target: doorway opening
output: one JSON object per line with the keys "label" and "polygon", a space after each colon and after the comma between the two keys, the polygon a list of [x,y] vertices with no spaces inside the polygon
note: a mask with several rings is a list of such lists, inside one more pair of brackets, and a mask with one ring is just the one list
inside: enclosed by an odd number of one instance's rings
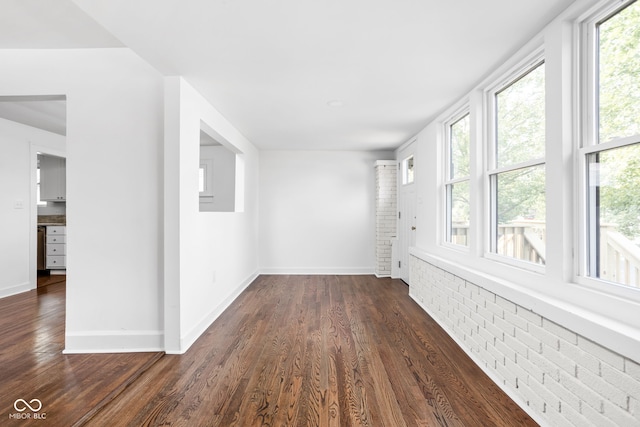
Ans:
{"label": "doorway opening", "polygon": [[[66,97],[62,95],[41,96],[0,96],[0,117],[2,121],[1,136],[4,140],[3,154],[13,164],[9,171],[5,170],[3,178],[9,180],[7,191],[14,202],[14,210],[7,214],[8,234],[11,248],[25,248],[16,252],[20,254],[7,269],[16,271],[8,274],[15,283],[11,291],[5,291],[6,295],[17,293],[66,280]],[[55,233],[55,237],[49,237],[46,232]],[[8,283],[0,286],[12,286]]]}

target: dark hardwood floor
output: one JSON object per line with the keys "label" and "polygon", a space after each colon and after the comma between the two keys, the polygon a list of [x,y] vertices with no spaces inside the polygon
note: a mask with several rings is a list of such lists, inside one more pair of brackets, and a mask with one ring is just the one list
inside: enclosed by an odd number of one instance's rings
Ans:
{"label": "dark hardwood floor", "polygon": [[38,271],[37,276],[37,287],[39,288],[62,282],[66,282],[66,274],[62,274],[58,275],[52,274],[47,269],[42,271]]}
{"label": "dark hardwood floor", "polygon": [[[19,398],[40,398],[47,411],[47,420],[33,425],[146,426],[483,426],[528,426],[536,424],[475,366],[443,330],[408,297],[408,287],[401,281],[364,276],[260,276],[213,324],[184,355],[60,355],[63,339],[64,293],[53,288],[27,301],[8,303],[0,299],[0,324],[6,332],[2,334],[0,400],[7,411],[13,412],[13,402]],[[27,310],[33,313],[18,320],[15,314]],[[41,319],[34,322],[38,309],[44,313]],[[15,421],[14,425],[27,425],[22,421]]]}
{"label": "dark hardwood floor", "polygon": [[[56,276],[54,283],[22,294],[0,299],[0,391],[0,426],[66,426],[81,425],[163,355],[161,353],[111,354],[87,354],[63,355],[65,312],[65,281],[55,282],[61,278]],[[40,405],[32,399],[39,399],[42,408],[36,412],[30,411],[19,398],[30,404],[35,410]],[[14,404],[20,409],[27,409],[19,413]]]}

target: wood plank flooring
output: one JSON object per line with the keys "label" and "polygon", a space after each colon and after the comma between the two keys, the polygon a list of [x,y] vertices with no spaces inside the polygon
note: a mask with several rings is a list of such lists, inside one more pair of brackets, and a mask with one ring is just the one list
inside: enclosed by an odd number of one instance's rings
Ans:
{"label": "wood plank flooring", "polygon": [[[63,355],[65,311],[65,282],[60,282],[17,295],[0,299],[0,379],[0,426],[66,426],[81,425],[103,406],[109,402],[163,355],[161,353],[111,354]],[[34,412],[27,410],[21,413],[13,405],[19,399],[29,402],[37,398],[43,407],[35,414],[45,419],[34,419]],[[31,418],[16,418],[16,414],[22,414]],[[17,408],[26,408],[20,401]],[[32,406],[37,409],[38,404],[34,402]]]}
{"label": "wood plank flooring", "polygon": [[[185,355],[123,354],[63,355],[65,283],[58,283],[0,301],[0,425],[105,426],[519,426],[536,424],[484,375],[431,318],[408,297],[408,288],[403,282],[369,276],[260,276],[214,323]],[[45,420],[12,419],[16,399],[40,399]]]}
{"label": "wood plank flooring", "polygon": [[39,288],[47,286],[53,284],[62,282],[66,282],[66,274],[54,275],[56,274],[50,274],[50,272],[46,270],[42,271],[38,271],[37,276],[37,287]]}
{"label": "wood plank flooring", "polygon": [[87,425],[106,426],[379,426],[530,426],[536,424],[495,385],[460,349],[433,320],[408,297],[408,287],[400,281],[369,276],[260,276],[214,323],[185,355],[165,355],[90,420]]}

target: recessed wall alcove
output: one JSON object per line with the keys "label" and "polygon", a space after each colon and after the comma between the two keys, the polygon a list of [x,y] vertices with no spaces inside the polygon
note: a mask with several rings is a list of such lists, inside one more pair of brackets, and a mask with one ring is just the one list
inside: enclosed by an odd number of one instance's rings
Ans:
{"label": "recessed wall alcove", "polygon": [[208,126],[201,120],[199,156],[199,179],[198,183],[199,199],[199,212],[242,212],[243,208],[243,165],[242,155],[236,147],[227,143],[221,138],[216,136],[211,130],[207,131]]}

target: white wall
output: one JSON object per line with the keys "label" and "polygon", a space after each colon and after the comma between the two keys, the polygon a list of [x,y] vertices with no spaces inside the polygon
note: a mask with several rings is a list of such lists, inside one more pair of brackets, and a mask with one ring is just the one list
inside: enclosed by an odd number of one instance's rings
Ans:
{"label": "white wall", "polygon": [[[165,348],[168,353],[183,353],[193,342],[257,275],[257,236],[258,150],[245,138],[181,77],[170,77],[165,79],[165,237]],[[242,194],[236,196],[236,207],[242,212],[199,212],[198,174],[201,122],[210,136],[238,155],[239,159],[236,169],[236,182]]]}
{"label": "white wall", "polygon": [[162,210],[161,185],[163,79],[159,74],[127,49],[75,50],[0,50],[0,95],[67,95],[67,205],[68,242],[66,352],[158,350],[162,348],[161,275]]}
{"label": "white wall", "polygon": [[0,247],[0,297],[6,296],[36,288],[35,271],[35,262],[32,258],[31,247],[35,238],[36,227],[34,213],[36,208],[35,179],[33,172],[34,152],[32,147],[49,148],[58,152],[65,152],[65,137],[4,119],[0,119],[0,232],[2,243]]}
{"label": "white wall", "polygon": [[373,274],[375,263],[374,257],[375,243],[375,161],[393,159],[392,152],[315,151],[262,151],[260,159],[260,272],[267,273]]}

